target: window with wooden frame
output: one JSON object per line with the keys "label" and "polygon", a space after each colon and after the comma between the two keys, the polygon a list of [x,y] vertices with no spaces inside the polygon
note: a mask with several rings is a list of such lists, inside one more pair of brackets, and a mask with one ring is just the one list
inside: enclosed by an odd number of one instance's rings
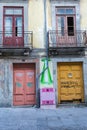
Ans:
{"label": "window with wooden frame", "polygon": [[67,33],[67,36],[74,36],[75,34],[75,25],[76,27],[75,20],[75,8],[73,7],[56,7],[56,29],[58,30],[58,34],[61,36],[65,36]]}
{"label": "window with wooden frame", "polygon": [[3,9],[3,33],[4,31],[3,35],[4,43],[5,44],[20,45],[23,44],[23,36],[24,34],[23,35],[24,29],[24,25],[23,21],[24,17],[23,12],[24,14],[23,9],[23,7],[9,7],[5,6]]}

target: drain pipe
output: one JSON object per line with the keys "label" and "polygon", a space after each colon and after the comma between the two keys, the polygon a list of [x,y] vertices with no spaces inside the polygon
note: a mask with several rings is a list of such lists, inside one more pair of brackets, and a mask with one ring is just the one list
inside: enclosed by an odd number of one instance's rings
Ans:
{"label": "drain pipe", "polygon": [[47,66],[48,69],[48,40],[47,27],[47,16],[46,18],[47,14],[46,16],[47,12],[47,9],[46,11],[47,7],[47,3],[45,2],[48,0],[44,0],[44,38],[45,44],[46,54]]}
{"label": "drain pipe", "polygon": [[46,68],[37,76],[40,77],[48,68],[48,40],[47,27],[47,23],[46,12],[47,14],[46,9],[46,0],[43,0],[44,6],[44,40],[45,46],[44,44],[46,51]]}
{"label": "drain pipe", "polygon": [[[47,27],[47,23],[46,12],[47,14],[46,9],[46,0],[43,0],[44,10],[44,40],[45,46],[44,44],[46,51],[46,68],[37,76],[36,80],[36,84],[38,87],[38,82],[40,77],[48,68],[48,40]],[[41,98],[39,96],[37,101],[38,101],[38,107],[40,107],[40,100],[39,102],[40,99]],[[39,95],[40,96],[40,92],[38,88],[38,97]]]}
{"label": "drain pipe", "polygon": [[46,68],[37,76],[40,77],[48,68],[48,40],[47,27],[47,23],[46,12],[47,14],[46,9],[46,0],[43,0],[44,6],[44,40],[46,51],[46,62],[47,60],[46,64]]}

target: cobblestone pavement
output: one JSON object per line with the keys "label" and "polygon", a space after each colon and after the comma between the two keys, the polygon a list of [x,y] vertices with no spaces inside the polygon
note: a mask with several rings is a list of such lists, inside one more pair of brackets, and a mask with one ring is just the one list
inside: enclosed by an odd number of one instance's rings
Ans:
{"label": "cobblestone pavement", "polygon": [[48,109],[26,108],[0,108],[0,130],[87,130],[87,107],[79,107],[81,108],[75,107],[60,107],[56,109]]}

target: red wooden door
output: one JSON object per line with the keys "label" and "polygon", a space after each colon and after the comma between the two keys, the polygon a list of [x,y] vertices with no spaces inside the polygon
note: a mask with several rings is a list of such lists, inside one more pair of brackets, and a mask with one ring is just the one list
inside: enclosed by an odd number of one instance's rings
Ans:
{"label": "red wooden door", "polygon": [[35,98],[36,99],[35,81],[35,70],[34,66],[33,66],[29,68],[26,67],[26,64],[24,68],[23,66],[21,67],[20,65],[20,68],[14,68],[14,83],[13,96],[14,94],[13,99],[13,104],[16,105],[34,105],[36,102]]}
{"label": "red wooden door", "polygon": [[7,46],[11,47],[9,46],[15,46],[13,47],[18,46],[23,46],[24,40],[24,36],[23,29],[24,31],[23,20],[23,9],[21,8],[17,9],[19,8],[8,8],[4,9],[4,18],[3,23],[4,21],[3,28],[4,29],[3,32],[4,30],[3,37],[4,45]]}

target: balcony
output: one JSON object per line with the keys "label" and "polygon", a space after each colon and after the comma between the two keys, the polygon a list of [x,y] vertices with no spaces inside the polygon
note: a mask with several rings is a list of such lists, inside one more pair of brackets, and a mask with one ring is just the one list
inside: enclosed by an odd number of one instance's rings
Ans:
{"label": "balcony", "polygon": [[11,54],[15,55],[16,54],[23,55],[24,53],[27,54],[31,52],[33,47],[33,32],[31,31],[27,32],[22,33],[24,34],[18,33],[17,34],[17,35],[13,33],[5,32],[7,33],[0,32],[0,54],[4,55],[7,54],[5,55],[9,54],[11,55]]}
{"label": "balcony", "polygon": [[56,56],[60,54],[65,55],[65,54],[68,55],[66,54],[75,55],[73,54],[77,55],[80,54],[84,54],[84,51],[87,46],[87,38],[86,31],[75,31],[74,33],[65,31],[64,32],[57,30],[52,30],[48,32],[48,52],[49,56]]}

